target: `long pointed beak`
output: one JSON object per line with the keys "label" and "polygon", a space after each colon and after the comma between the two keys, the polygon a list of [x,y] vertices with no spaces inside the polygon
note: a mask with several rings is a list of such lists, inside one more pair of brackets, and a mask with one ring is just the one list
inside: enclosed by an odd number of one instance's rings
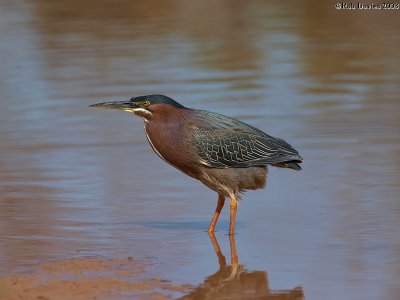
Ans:
{"label": "long pointed beak", "polygon": [[89,106],[92,107],[106,109],[115,109],[127,111],[131,112],[137,107],[134,102],[128,101],[117,101],[115,102],[109,102],[99,103],[91,105]]}

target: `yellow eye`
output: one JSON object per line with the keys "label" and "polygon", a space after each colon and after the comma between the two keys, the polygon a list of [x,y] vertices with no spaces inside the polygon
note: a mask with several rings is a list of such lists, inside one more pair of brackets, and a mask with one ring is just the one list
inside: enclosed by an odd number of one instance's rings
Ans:
{"label": "yellow eye", "polygon": [[145,108],[146,107],[150,105],[150,101],[146,100],[142,102],[142,104]]}

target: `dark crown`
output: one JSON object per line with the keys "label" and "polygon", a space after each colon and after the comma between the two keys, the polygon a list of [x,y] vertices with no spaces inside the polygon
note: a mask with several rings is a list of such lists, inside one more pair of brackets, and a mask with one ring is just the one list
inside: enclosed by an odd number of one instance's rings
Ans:
{"label": "dark crown", "polygon": [[154,94],[153,95],[149,95],[133,97],[129,100],[133,102],[144,101],[146,100],[150,102],[150,104],[164,104],[171,105],[176,108],[185,108],[185,107],[174,100],[164,95]]}

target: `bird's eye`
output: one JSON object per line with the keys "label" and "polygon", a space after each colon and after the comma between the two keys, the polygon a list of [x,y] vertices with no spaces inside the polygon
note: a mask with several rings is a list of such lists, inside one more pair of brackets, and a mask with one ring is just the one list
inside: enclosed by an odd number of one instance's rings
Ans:
{"label": "bird's eye", "polygon": [[145,108],[146,107],[150,105],[150,101],[146,100],[142,102],[142,104]]}

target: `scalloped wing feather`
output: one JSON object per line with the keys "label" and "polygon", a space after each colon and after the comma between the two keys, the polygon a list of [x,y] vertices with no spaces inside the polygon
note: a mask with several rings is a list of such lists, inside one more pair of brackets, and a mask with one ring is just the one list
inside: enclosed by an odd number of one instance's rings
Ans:
{"label": "scalloped wing feather", "polygon": [[290,167],[295,164],[296,169],[301,168],[296,164],[301,163],[302,158],[294,148],[282,139],[270,136],[256,128],[232,118],[222,115],[205,111],[196,111],[193,121],[190,125],[192,136],[192,141],[200,158],[200,163],[207,166],[217,168],[230,168],[234,167],[239,168],[257,166],[262,166],[268,164],[275,165],[279,167]]}

